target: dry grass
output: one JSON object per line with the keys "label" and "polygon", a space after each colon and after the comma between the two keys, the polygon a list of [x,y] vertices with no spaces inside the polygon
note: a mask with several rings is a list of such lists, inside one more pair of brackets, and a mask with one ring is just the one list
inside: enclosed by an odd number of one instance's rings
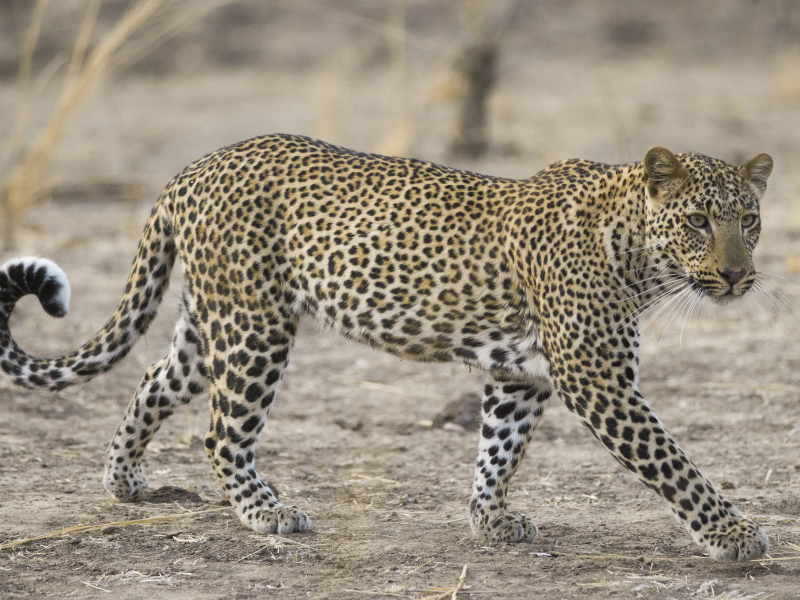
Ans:
{"label": "dry grass", "polygon": [[230,507],[221,507],[207,510],[186,512],[172,515],[152,517],[141,519],[91,525],[78,525],[69,527],[39,536],[11,541],[0,544],[0,550],[19,546],[34,541],[78,533],[85,533],[95,531],[100,531],[106,528],[114,528],[135,525],[172,522],[183,519],[221,511],[230,509]]}
{"label": "dry grass", "polygon": [[[177,7],[168,7],[161,19],[152,19],[165,5],[165,0],[135,0],[109,31],[105,33],[87,56],[87,52],[102,0],[90,0],[74,44],[71,57],[63,80],[58,101],[47,124],[29,148],[23,150],[28,112],[31,104],[29,95],[32,57],[36,47],[43,17],[49,0],[37,0],[26,35],[19,69],[19,101],[11,139],[11,166],[7,175],[0,184],[0,216],[3,222],[2,232],[4,248],[11,249],[15,246],[16,232],[23,217],[28,210],[49,195],[52,183],[47,176],[50,165],[69,124],[100,84],[107,79],[112,71],[129,65],[141,58],[159,44],[218,7],[237,0],[207,0],[200,2],[188,2]],[[121,47],[147,22],[151,22],[151,28],[120,52]]]}
{"label": "dry grass", "polygon": [[[57,148],[70,122],[100,83],[107,77],[113,56],[123,42],[153,15],[164,0],[136,0],[86,58],[86,52],[101,1],[93,0],[88,4],[83,21],[75,42],[58,101],[48,123],[30,148],[23,152],[0,188],[0,198],[4,213],[4,244],[8,249],[15,245],[15,232],[23,215],[46,195],[50,185],[47,179],[47,172]],[[21,98],[14,130],[14,143],[20,143],[24,139],[26,117],[29,103],[27,98],[30,76],[30,64],[47,1],[38,0],[26,38],[20,71]]]}
{"label": "dry grass", "polygon": [[454,600],[456,600],[459,592],[464,589],[467,577],[467,563],[463,567],[462,572],[455,587],[447,590],[442,593],[425,597],[429,600],[444,600],[448,597],[450,597]]}
{"label": "dry grass", "polygon": [[[468,564],[465,564],[457,582],[454,587],[429,587],[421,589],[408,588],[405,584],[393,584],[380,590],[367,590],[343,589],[343,592],[405,598],[412,598],[407,594],[416,593],[432,594],[421,597],[424,600],[445,600],[450,597],[453,600],[457,600],[459,592],[465,591],[470,588],[466,585]],[[417,568],[421,568],[431,562],[429,561]],[[406,575],[415,572],[410,570]]]}
{"label": "dry grass", "polygon": [[32,62],[33,56],[38,40],[45,11],[50,0],[37,0],[32,12],[31,22],[26,32],[20,62],[18,81],[19,95],[14,124],[11,136],[11,153],[14,154],[20,151],[24,143],[24,137],[28,111]]}
{"label": "dry grass", "polygon": [[183,3],[166,5],[148,20],[147,27],[139,33],[136,39],[127,44],[116,53],[114,60],[114,67],[118,69],[126,68],[147,56],[159,45],[170,38],[177,35],[218,8],[239,0],[183,0]]}

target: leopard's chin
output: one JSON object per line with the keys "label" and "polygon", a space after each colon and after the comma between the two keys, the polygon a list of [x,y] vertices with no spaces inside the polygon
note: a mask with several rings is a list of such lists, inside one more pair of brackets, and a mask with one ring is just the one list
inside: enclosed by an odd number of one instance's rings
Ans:
{"label": "leopard's chin", "polygon": [[723,294],[718,295],[710,297],[711,302],[718,306],[724,306],[729,304],[732,302],[741,300],[742,296],[741,294],[735,294],[729,291]]}

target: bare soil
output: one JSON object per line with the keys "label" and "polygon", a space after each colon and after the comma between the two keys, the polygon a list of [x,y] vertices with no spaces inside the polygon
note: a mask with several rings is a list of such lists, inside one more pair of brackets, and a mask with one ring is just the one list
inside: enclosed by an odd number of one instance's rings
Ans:
{"label": "bare soil", "polygon": [[[101,488],[104,451],[145,368],[167,352],[179,291],[172,289],[150,331],[119,367],[89,384],[54,394],[20,390],[0,381],[0,543],[38,536],[80,524],[106,524],[173,514],[173,520],[56,536],[0,550],[0,596],[106,597],[108,592],[128,598],[366,598],[376,595],[417,598],[452,589],[468,564],[464,597],[578,598],[797,598],[800,585],[800,361],[798,357],[797,286],[770,278],[783,296],[721,308],[709,307],[689,320],[665,311],[647,328],[642,354],[642,387],[646,397],[696,464],[769,534],[775,560],[723,565],[703,556],[661,501],[620,467],[560,404],[550,408],[511,487],[510,504],[534,516],[541,530],[535,544],[486,546],[472,538],[466,518],[477,435],[437,418],[449,403],[482,388],[483,374],[458,366],[405,362],[335,338],[306,324],[257,453],[258,468],[286,502],[300,505],[314,518],[314,532],[285,538],[254,535],[227,509],[201,443],[209,417],[202,399],[167,420],[145,456],[152,497],[141,504],[119,504]],[[53,258],[66,270],[73,288],[71,313],[63,320],[48,319],[33,298],[20,301],[11,321],[15,337],[30,353],[49,357],[69,351],[93,335],[116,306],[145,217],[160,187],[186,164],[218,146],[276,130],[317,136],[361,150],[376,150],[402,137],[397,121],[411,123],[407,154],[492,174],[527,177],[555,159],[578,156],[610,162],[637,160],[653,145],[698,151],[739,162],[766,150],[777,163],[763,207],[764,228],[756,262],[762,270],[795,279],[800,262],[800,215],[796,203],[800,149],[800,47],[787,45],[761,52],[750,31],[750,55],[717,52],[680,54],[663,35],[630,43],[631,30],[613,29],[623,42],[604,41],[600,55],[589,48],[558,46],[558,34],[549,33],[547,51],[517,40],[504,55],[505,66],[490,106],[492,153],[478,162],[455,162],[445,154],[456,112],[441,75],[447,63],[411,54],[403,83],[406,105],[396,104],[397,79],[387,58],[365,66],[359,52],[370,40],[363,32],[351,39],[344,24],[326,54],[321,50],[299,66],[273,63],[150,75],[134,72],[106,84],[76,122],[56,159],[54,200],[31,211],[19,235],[19,252]],[[0,81],[0,114],[12,115],[15,97],[12,81]],[[31,113],[34,126],[45,119],[49,87],[44,86],[43,105]],[[566,21],[564,36],[593,26],[584,13],[582,25]],[[109,198],[109,182],[129,191]],[[11,123],[2,119],[0,137],[7,136]]]}

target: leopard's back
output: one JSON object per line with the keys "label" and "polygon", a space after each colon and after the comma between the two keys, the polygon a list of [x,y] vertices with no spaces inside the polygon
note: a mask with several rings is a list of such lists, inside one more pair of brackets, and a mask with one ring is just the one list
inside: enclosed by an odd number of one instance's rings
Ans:
{"label": "leopard's back", "polygon": [[537,343],[536,332],[523,325],[532,310],[509,265],[504,218],[523,195],[528,182],[489,177],[415,160],[358,153],[297,136],[267,136],[219,151],[182,175],[171,203],[176,234],[190,294],[207,301],[233,304],[227,313],[234,322],[266,305],[278,305],[296,313],[308,313],[338,333],[405,358],[426,361],[457,361],[485,368],[517,369]]}

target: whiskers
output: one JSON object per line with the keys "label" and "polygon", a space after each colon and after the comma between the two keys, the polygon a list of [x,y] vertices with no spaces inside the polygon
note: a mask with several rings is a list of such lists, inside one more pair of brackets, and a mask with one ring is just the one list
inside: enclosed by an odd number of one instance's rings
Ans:
{"label": "whiskers", "polygon": [[[662,321],[667,321],[659,340],[657,356],[660,352],[660,348],[667,330],[676,318],[680,324],[679,342],[682,349],[682,334],[691,317],[698,311],[702,301],[708,294],[695,286],[693,282],[689,276],[683,276],[678,290],[672,293],[672,297],[650,315],[648,319],[639,330],[641,335],[660,317]],[[658,302],[657,300],[651,306]]]}
{"label": "whiskers", "polygon": [[658,240],[648,244],[632,248],[630,248],[627,250],[615,253],[615,256],[619,257],[628,254],[636,252],[648,252],[661,249],[662,245],[662,241]]}
{"label": "whiskers", "polygon": [[[655,274],[649,277],[638,279],[618,290],[626,295],[622,298],[603,302],[605,304],[612,304],[627,303],[637,298],[645,295],[668,284],[674,275],[668,274],[667,271],[672,264],[671,260],[665,260],[658,264],[645,266],[627,271],[626,273],[636,272],[646,270],[655,270]],[[648,282],[656,281],[662,279],[667,279],[656,284],[644,285]],[[630,294],[629,290],[639,292],[634,294]]]}
{"label": "whiskers", "polygon": [[630,323],[638,319],[646,312],[665,300],[662,304],[651,313],[639,329],[640,336],[657,320],[666,321],[658,346],[657,356],[667,331],[673,322],[680,323],[679,336],[679,342],[682,348],[682,337],[685,328],[700,311],[703,300],[710,296],[708,292],[697,286],[690,274],[670,274],[660,276],[666,278],[663,282],[651,287],[648,292],[657,292],[652,297],[629,313],[625,318],[624,323]]}
{"label": "whiskers", "polygon": [[[639,304],[626,315],[623,322],[627,324],[636,320],[648,309],[654,306],[663,299],[683,291],[684,286],[692,284],[688,275],[676,273],[668,273],[667,271],[672,265],[672,261],[665,261],[657,265],[649,267],[657,270],[653,276],[641,279],[623,287],[619,291],[625,294],[625,298],[606,302],[606,304],[629,303]],[[629,294],[628,289],[642,290],[635,294]],[[634,301],[638,298],[643,298],[641,304]],[[649,297],[650,293],[654,296]]]}
{"label": "whiskers", "polygon": [[[797,299],[793,293],[783,289],[788,284],[800,288],[800,284],[780,275],[762,272],[758,272],[748,293],[743,296],[757,312],[770,339],[778,345],[783,345],[789,349],[790,344],[786,334],[786,328],[779,325],[778,320],[784,320],[788,325],[788,329],[796,335],[800,335],[800,326],[797,320]],[[782,344],[778,342],[777,332],[781,332]]]}
{"label": "whiskers", "polygon": [[[602,303],[625,309],[627,313],[620,321],[620,328],[634,326],[642,336],[656,321],[663,326],[656,353],[658,355],[668,330],[674,322],[678,325],[677,338],[682,350],[684,330],[701,314],[705,299],[731,300],[729,296],[716,296],[723,290],[715,290],[719,286],[708,281],[708,276],[682,272],[667,255],[651,255],[644,264],[621,272],[628,284],[619,288],[614,295]],[[762,324],[768,341],[787,348],[792,340],[800,339],[800,322],[797,317],[800,306],[800,284],[783,276],[764,272],[757,272],[748,291],[743,294],[736,320],[744,318],[740,329],[743,335],[759,339],[758,326],[754,329],[747,324],[745,317],[754,317]],[[633,248],[617,254],[658,250],[660,242]],[[735,312],[723,318],[729,321]],[[713,290],[706,289],[708,284]]]}
{"label": "whiskers", "polygon": [[[747,317],[754,316],[762,325],[768,341],[780,347],[790,348],[793,340],[800,339],[800,322],[797,317],[800,306],[800,284],[780,275],[757,272],[749,290],[741,297],[745,302],[740,304],[738,319],[742,318],[742,325],[738,325],[745,336],[756,339],[764,339],[757,335],[758,328],[748,330]],[[664,276],[666,280],[653,287],[658,292],[624,318],[626,324],[642,317],[643,313],[648,313],[638,332],[643,335],[655,322],[661,323],[663,327],[656,352],[657,357],[667,332],[674,322],[678,325],[678,341],[681,349],[684,330],[699,316],[704,305],[703,301],[711,297],[711,292],[697,284],[690,274]]]}

